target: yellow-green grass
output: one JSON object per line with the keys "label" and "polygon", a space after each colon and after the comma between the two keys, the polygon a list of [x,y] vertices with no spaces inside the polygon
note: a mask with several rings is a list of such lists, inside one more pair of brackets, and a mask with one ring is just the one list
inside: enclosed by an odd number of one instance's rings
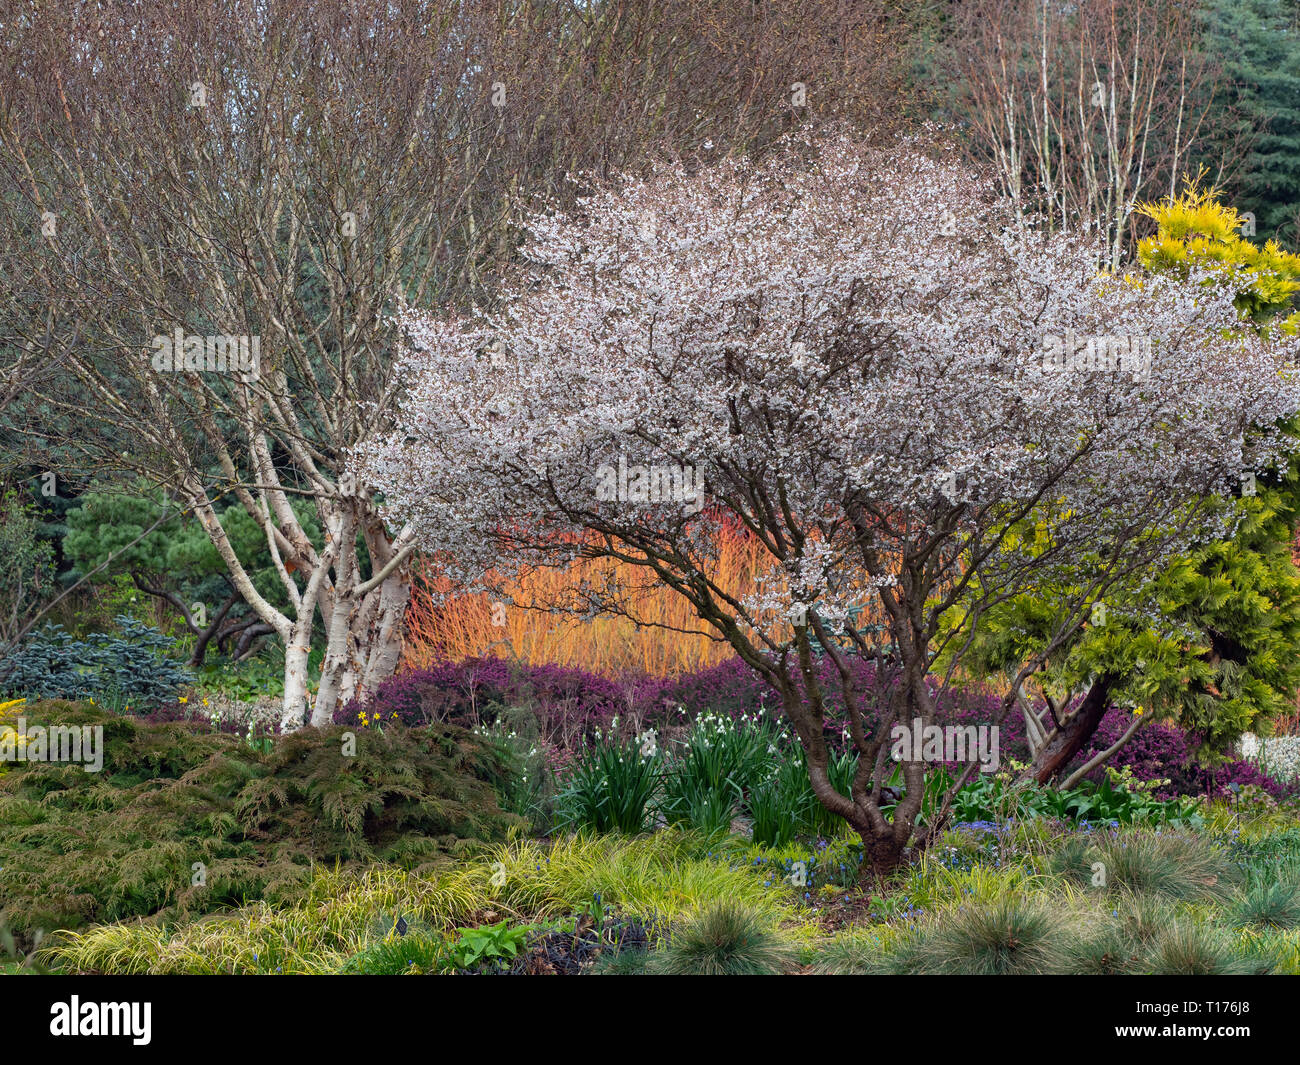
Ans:
{"label": "yellow-green grass", "polygon": [[1297,810],[1293,808],[1247,804],[1235,804],[1225,801],[1201,804],[1205,823],[1204,831],[1214,835],[1223,836],[1236,833],[1242,841],[1253,842],[1271,835],[1300,827]]}
{"label": "yellow-green grass", "polygon": [[[359,872],[317,869],[304,896],[291,905],[257,904],[176,926],[137,921],[60,934],[39,960],[71,972],[156,973],[336,973],[349,958],[375,943],[377,922],[403,914],[411,924],[450,934],[460,925],[507,919],[513,924],[557,920],[599,900],[626,915],[674,925],[719,900],[732,900],[749,910],[796,949],[802,962],[824,972],[907,971],[918,943],[975,910],[1012,902],[1047,908],[1060,919],[1060,935],[1071,940],[1126,921],[1126,894],[1098,889],[1083,881],[1043,871],[1038,855],[1004,855],[1001,865],[950,868],[940,848],[896,878],[876,913],[890,913],[889,919],[828,934],[816,923],[816,912],[799,904],[803,890],[772,874],[800,852],[787,848],[769,854],[735,840],[720,842],[672,828],[646,837],[570,837],[550,843],[520,839],[483,849],[447,867],[419,874],[380,864]],[[1279,972],[1300,974],[1300,930],[1233,926],[1232,898],[1197,897],[1181,901],[1150,892],[1142,897],[1165,906],[1181,928],[1202,928],[1245,954],[1264,952],[1277,959]],[[755,866],[752,857],[765,854],[768,860]],[[817,891],[814,905],[828,897]]]}
{"label": "yellow-green grass", "polygon": [[773,925],[798,926],[789,893],[768,888],[750,872],[701,855],[697,836],[666,830],[648,838],[574,837],[549,845],[524,839],[487,849],[474,858],[434,874],[419,875],[380,865],[360,873],[318,871],[304,897],[290,906],[275,908],[261,903],[173,928],[138,921],[100,926],[81,933],[65,932],[42,956],[68,971],[130,973],[332,973],[370,941],[374,920],[382,914],[401,914],[447,932],[489,910],[513,920],[554,920],[592,902],[594,896],[627,915],[671,922],[709,902],[730,897],[746,905]]}

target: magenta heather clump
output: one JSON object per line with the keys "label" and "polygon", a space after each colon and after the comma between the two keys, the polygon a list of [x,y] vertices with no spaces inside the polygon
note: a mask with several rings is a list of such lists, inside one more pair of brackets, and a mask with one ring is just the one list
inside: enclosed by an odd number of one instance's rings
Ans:
{"label": "magenta heather clump", "polygon": [[[486,656],[400,673],[381,685],[366,703],[351,702],[334,714],[334,722],[357,725],[361,709],[385,722],[416,726],[440,720],[467,727],[493,724],[507,707],[524,708],[533,715],[550,759],[563,761],[599,731],[608,732],[617,716],[623,727],[666,729],[687,724],[705,711],[735,718],[764,711],[779,719],[782,709],[778,692],[738,657],[679,678],[636,676],[614,681],[579,669],[550,665],[528,666]],[[1172,723],[1146,724],[1109,763],[1116,768],[1130,767],[1138,780],[1170,779],[1158,797],[1201,794],[1226,795],[1230,784],[1256,784],[1278,798],[1290,790],[1246,762],[1234,761],[1212,769],[1196,764],[1191,754],[1196,745]],[[936,697],[936,722],[941,725],[992,725],[1002,702],[998,695],[953,688]],[[823,657],[816,663],[826,700],[825,735],[834,749],[842,749],[847,721],[839,680],[833,662]],[[867,728],[878,728],[895,680],[877,676],[873,663],[852,659],[855,685],[863,694]],[[1067,775],[1116,742],[1132,720],[1129,711],[1113,707],[1104,717],[1095,735],[1066,770]],[[1029,761],[1022,715],[1013,709],[1001,723],[999,747],[1002,764]],[[1100,767],[1088,776],[1098,782],[1105,777]]]}
{"label": "magenta heather clump", "polygon": [[[353,701],[335,713],[334,722],[358,725],[361,710],[387,724],[395,720],[410,727],[440,720],[468,727],[494,722],[504,707],[526,707],[535,715],[541,737],[550,745],[571,750],[581,741],[610,728],[616,716],[628,727],[665,729],[685,725],[706,711],[734,718],[761,712],[781,717],[780,695],[769,683],[738,658],[677,678],[635,676],[615,681],[577,669],[552,665],[528,666],[490,657],[469,659],[401,673],[383,683],[366,702]],[[942,723],[990,724],[999,702],[992,696],[952,691],[939,700],[938,717]],[[833,746],[839,749],[847,722],[838,675],[828,658],[817,663],[827,705],[825,732]],[[873,664],[854,659],[856,687],[863,693],[868,727],[877,726],[894,681],[886,677],[878,684]],[[1006,733],[1018,734],[1014,722]]]}
{"label": "magenta heather clump", "polygon": [[202,726],[205,731],[215,731],[235,735],[243,735],[246,728],[235,721],[221,717],[214,727],[209,715],[192,706],[175,701],[158,705],[146,713],[128,715],[134,719],[151,724],[161,724],[179,722]]}
{"label": "magenta heather clump", "polygon": [[[1172,723],[1158,722],[1144,725],[1125,746],[1106,763],[1117,770],[1128,766],[1139,781],[1168,779],[1171,783],[1155,792],[1156,797],[1166,799],[1178,795],[1208,795],[1214,799],[1230,795],[1229,784],[1257,785],[1276,798],[1284,797],[1294,790],[1261,772],[1255,765],[1239,760],[1231,760],[1216,767],[1208,767],[1197,763],[1192,753],[1197,746],[1193,739]],[[1067,775],[1116,742],[1132,722],[1131,712],[1114,706],[1103,718],[1091,742],[1080,752],[1067,771]],[[1098,781],[1104,779],[1104,767],[1089,773],[1089,778]]]}
{"label": "magenta heather clump", "polygon": [[386,724],[394,720],[411,727],[442,721],[467,727],[494,722],[505,707],[527,707],[536,715],[542,735],[551,743],[561,736],[569,739],[592,734],[596,728],[607,728],[615,715],[628,710],[628,687],[584,671],[552,665],[529,667],[490,657],[440,663],[432,667],[400,673],[386,681],[365,702],[352,701],[334,713],[335,724],[359,724],[358,714],[363,710]]}

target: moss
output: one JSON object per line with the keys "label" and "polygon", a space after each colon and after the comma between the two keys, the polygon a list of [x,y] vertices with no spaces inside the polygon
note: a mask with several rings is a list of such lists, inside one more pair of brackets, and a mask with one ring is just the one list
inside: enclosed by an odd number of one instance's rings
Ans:
{"label": "moss", "polygon": [[156,724],[120,717],[89,704],[46,702],[24,708],[28,723],[101,726],[104,730],[103,772],[89,774],[81,766],[14,763],[0,781],[0,918],[18,935],[133,917],[163,921],[211,912],[253,900],[284,901],[296,896],[311,877],[313,866],[387,861],[417,871],[432,868],[473,840],[499,840],[518,819],[499,810],[494,789],[506,772],[498,752],[469,733],[448,724],[380,733],[354,728],[355,756],[344,755],[344,727],[309,729],[276,739],[269,754],[255,751],[236,738],[190,723]]}

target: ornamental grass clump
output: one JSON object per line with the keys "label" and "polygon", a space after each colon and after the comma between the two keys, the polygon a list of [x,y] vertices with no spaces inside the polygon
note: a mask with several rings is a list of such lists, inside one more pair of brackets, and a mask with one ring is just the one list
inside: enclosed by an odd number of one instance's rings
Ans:
{"label": "ornamental grass clump", "polygon": [[1167,927],[1155,941],[1143,964],[1142,972],[1154,975],[1190,975],[1194,976],[1239,975],[1268,975],[1276,970],[1276,962],[1263,952],[1245,947],[1221,929],[1211,924],[1180,920]]}
{"label": "ornamental grass clump", "polygon": [[1044,864],[1049,874],[1076,885],[1085,886],[1090,883],[1091,865],[1096,851],[1094,839],[1082,834],[1071,834],[1063,839],[1060,843],[1048,853]]}
{"label": "ornamental grass clump", "polygon": [[1110,975],[1130,975],[1138,972],[1142,961],[1142,954],[1135,948],[1131,938],[1123,927],[1111,922],[1104,922],[1094,931],[1079,939],[1068,942],[1065,947],[1065,973],[1095,976]]}
{"label": "ornamental grass clump", "polygon": [[1088,853],[1090,871],[1102,880],[1096,885],[1110,891],[1125,891],[1136,894],[1154,893],[1176,900],[1224,898],[1239,876],[1226,851],[1212,841],[1196,833],[1171,831],[1159,832],[1144,831],[1099,837],[1096,847]]}
{"label": "ornamental grass clump", "polygon": [[856,930],[835,937],[818,950],[812,968],[816,975],[902,975],[912,969],[912,955],[908,948],[909,939],[906,933],[890,935],[892,930],[886,928],[872,933]]}
{"label": "ornamental grass clump", "polygon": [[1158,895],[1123,896],[1111,910],[1111,916],[1119,921],[1128,939],[1139,947],[1149,947],[1176,919],[1175,909],[1167,900]]}
{"label": "ornamental grass clump", "polygon": [[1271,884],[1259,883],[1252,885],[1239,897],[1231,911],[1231,917],[1234,927],[1287,930],[1300,927],[1300,884],[1280,882]]}
{"label": "ornamental grass clump", "polygon": [[1033,975],[1061,972],[1066,964],[1066,921],[1062,914],[1040,898],[1011,896],[984,903],[973,903],[946,910],[919,929],[915,943],[911,945],[913,971],[920,974],[998,975]]}
{"label": "ornamental grass clump", "polygon": [[1065,972],[1082,975],[1125,975],[1141,972],[1153,943],[1176,919],[1173,909],[1160,895],[1125,896],[1115,901],[1100,901],[1101,911],[1080,922],[1082,934],[1068,942],[1065,949]]}
{"label": "ornamental grass clump", "polygon": [[672,934],[670,945],[650,958],[646,971],[653,975],[779,975],[796,964],[797,955],[794,949],[772,930],[768,917],[736,900],[728,898],[716,901],[682,924]]}

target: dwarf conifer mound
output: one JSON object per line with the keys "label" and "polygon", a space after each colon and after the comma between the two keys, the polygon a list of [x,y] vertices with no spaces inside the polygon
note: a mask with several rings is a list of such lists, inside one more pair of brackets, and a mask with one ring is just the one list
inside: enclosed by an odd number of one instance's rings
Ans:
{"label": "dwarf conifer mound", "polygon": [[496,749],[462,729],[445,725],[378,731],[337,726],[303,730],[255,748],[236,736],[210,732],[199,722],[154,723],[116,715],[89,704],[51,701],[24,707],[27,727],[59,725],[103,727],[103,769],[91,773],[78,764],[10,761],[0,768],[0,922],[24,940],[38,932],[140,916],[162,920],[198,915],[255,900],[286,901],[309,881],[313,864],[389,862],[420,872],[483,841],[500,839],[517,819],[499,809],[496,790],[508,772]]}

